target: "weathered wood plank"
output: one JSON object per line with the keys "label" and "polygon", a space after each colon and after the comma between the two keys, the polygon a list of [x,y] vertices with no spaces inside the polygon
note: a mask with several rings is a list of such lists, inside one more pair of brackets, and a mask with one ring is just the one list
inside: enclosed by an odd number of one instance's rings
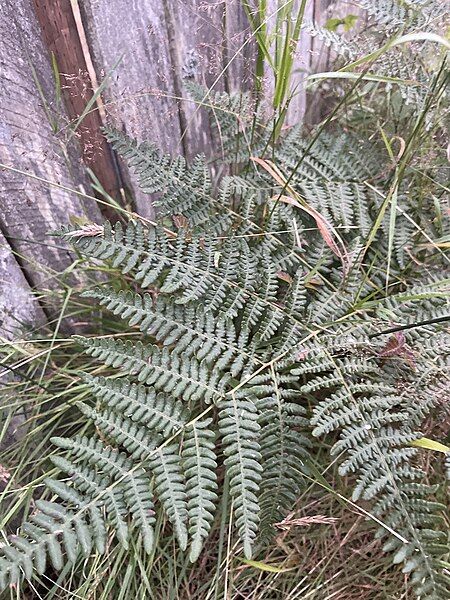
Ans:
{"label": "weathered wood plank", "polygon": [[255,42],[243,5],[242,0],[227,0],[225,3],[225,44],[224,61],[226,90],[229,92],[238,92],[252,89],[254,82],[255,72],[254,74],[256,49]]}
{"label": "weathered wood plank", "polygon": [[13,339],[30,326],[34,328],[44,324],[46,319],[37,299],[32,293],[31,289],[12,253],[11,248],[0,231],[0,336],[9,340]]}
{"label": "weathered wood plank", "polygon": [[[228,64],[248,34],[248,26],[239,0],[153,0],[149,2],[145,0],[78,0],[90,50],[97,73],[110,71],[121,55],[122,62],[116,67],[105,95],[109,117],[114,125],[140,140],[149,139],[171,154],[184,154],[188,159],[200,152],[211,155],[215,146],[206,112],[189,99],[183,87],[183,80],[187,77],[215,90],[231,89],[236,90],[248,85],[251,78],[248,68],[251,58],[251,44],[246,44],[243,52]],[[138,191],[132,176],[122,164],[122,169],[135,197],[138,211],[145,216],[152,216],[148,198]],[[244,64],[247,68],[246,76],[241,76]]]}
{"label": "weathered wood plank", "polygon": [[[359,6],[356,1],[346,0],[314,0],[314,8],[311,20],[316,27],[324,27],[329,18],[343,18],[350,14],[357,16],[356,25],[348,32],[344,32],[341,25],[336,32],[345,39],[350,40],[367,26],[367,12]],[[335,50],[328,44],[318,37],[313,37],[311,47],[311,58],[310,73],[316,73],[330,71],[338,56]],[[307,123],[311,125],[320,121],[330,109],[330,92],[321,92],[321,88],[314,87],[306,96],[308,104],[306,118]]]}
{"label": "weathered wood plank", "polygon": [[86,107],[93,97],[93,91],[74,17],[70,0],[33,0],[37,16],[43,33],[44,43],[56,61],[62,94],[69,117],[76,128],[75,133],[78,139],[84,162],[90,167],[107,193],[117,200],[120,196],[120,186],[117,176],[114,161],[109,147],[101,131],[102,122],[95,104],[86,112]]}
{"label": "weathered wood plank", "polygon": [[100,215],[93,200],[81,201],[79,197],[61,188],[39,181],[36,177],[73,189],[88,188],[88,184],[81,168],[79,153],[74,145],[68,147],[54,134],[50,123],[56,104],[55,92],[50,62],[42,40],[40,30],[31,0],[4,0],[0,6],[0,36],[1,78],[0,95],[0,163],[29,174],[28,176],[5,168],[0,169],[0,226],[14,250],[20,257],[27,280],[39,289],[52,289],[58,285],[54,275],[64,270],[72,261],[68,251],[61,248],[47,235],[49,231],[68,221],[71,215],[85,215],[94,220],[100,220]]}
{"label": "weathered wood plank", "polygon": [[176,0],[172,2],[166,2],[166,17],[171,44],[174,82],[185,99],[179,105],[183,139],[183,147],[185,155],[188,159],[199,153],[203,153],[207,156],[212,155],[213,138],[207,113],[202,107],[189,100],[183,89],[183,78],[188,77],[212,91],[223,91],[226,86],[226,74],[224,61],[226,52],[224,31],[225,19],[225,2],[219,3],[215,0]]}
{"label": "weathered wood plank", "polygon": [[[175,154],[182,153],[180,125],[169,46],[164,7],[162,0],[89,0],[84,0],[79,5],[93,63],[99,79],[102,73],[110,75],[109,82],[104,94],[106,111],[112,125],[141,141],[146,139],[152,141],[165,151]],[[124,164],[120,164],[124,180],[131,189],[138,212],[147,217],[153,217],[153,212],[149,197],[140,193],[135,180]]]}
{"label": "weathered wood plank", "polygon": [[[302,29],[300,33],[300,37],[297,46],[294,51],[294,65],[291,80],[291,88],[293,91],[293,96],[288,108],[285,125],[295,125],[303,121],[306,110],[306,89],[305,91],[306,78],[311,70],[311,61],[313,40],[306,30]],[[312,0],[306,3],[303,21],[312,20],[313,16],[315,2]],[[301,2],[297,0],[297,10]]]}

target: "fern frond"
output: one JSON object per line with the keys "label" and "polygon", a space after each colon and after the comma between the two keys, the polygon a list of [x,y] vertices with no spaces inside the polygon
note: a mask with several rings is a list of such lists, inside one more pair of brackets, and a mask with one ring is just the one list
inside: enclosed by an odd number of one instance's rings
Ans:
{"label": "fern frond", "polygon": [[[112,491],[105,500],[106,506],[113,509],[115,518],[122,514],[130,514],[134,522],[139,528],[142,534],[146,551],[151,552],[153,544],[154,507],[151,494],[151,482],[144,469],[139,464],[135,465],[126,455],[113,448],[104,446],[101,440],[94,438],[79,437],[72,440],[65,438],[53,438],[52,442],[59,447],[68,450],[72,462],[80,462],[86,467],[91,466],[85,472],[85,477],[90,479],[99,490],[100,502],[104,491]],[[108,477],[107,484],[104,477]],[[78,475],[84,475],[80,471]]]}
{"label": "fern frond", "polygon": [[325,46],[331,48],[340,55],[352,60],[356,57],[357,51],[357,47],[342,36],[331,30],[319,26],[315,23],[311,21],[305,20],[301,27],[312,37],[317,37]]}
{"label": "fern frond", "polygon": [[[417,482],[425,475],[411,463],[418,452],[409,444],[421,435],[414,427],[417,422],[409,397],[399,393],[389,367],[384,368],[384,381],[375,382],[375,372],[379,371],[383,353],[377,361],[376,356],[334,358],[329,350],[322,348],[320,353],[328,358],[323,364],[323,369],[318,371],[320,359],[314,358],[310,367],[306,365],[293,370],[293,374],[310,379],[300,387],[304,394],[319,391],[326,397],[315,406],[311,422],[314,436],[327,435],[334,431],[339,431],[339,438],[333,445],[331,453],[341,457],[340,474],[347,475],[354,473],[358,477],[352,500],[376,500],[373,511],[395,534],[385,546],[386,550],[395,549],[394,563],[404,562],[404,572],[415,571],[411,581],[417,585],[417,592],[427,598],[443,597],[444,586],[442,577],[435,561],[440,552],[434,542],[445,538],[439,531],[440,518],[435,512],[443,507],[430,501],[427,497],[431,492],[430,487]],[[380,528],[379,537],[387,537],[388,531]],[[437,529],[430,535],[429,530],[431,523]]]}
{"label": "fern frond", "polygon": [[[61,481],[49,478],[46,478],[45,483],[46,487],[67,504],[73,506],[76,511],[87,511],[92,532],[95,547],[101,555],[106,551],[107,536],[107,531],[104,516],[100,507],[101,503],[98,505],[86,499],[82,494],[78,492],[75,485],[71,486]],[[69,463],[60,457],[53,457],[62,461],[67,466],[70,472],[72,467]],[[57,459],[54,464],[57,465]]]}
{"label": "fern frond", "polygon": [[[77,238],[73,243],[84,255],[104,260],[110,260],[115,268],[120,267],[125,274],[135,269],[135,276],[144,289],[161,279],[160,291],[165,294],[178,294],[177,303],[185,304],[203,299],[209,309],[216,313],[221,310],[225,318],[235,316],[253,290],[258,276],[256,269],[257,261],[251,254],[245,241],[226,241],[220,249],[213,243],[209,244],[207,252],[204,237],[198,237],[187,240],[184,234],[180,233],[174,243],[170,243],[166,233],[153,228],[147,235],[139,224],[131,223],[124,229],[119,222],[112,231],[109,225],[105,225],[103,237]],[[248,264],[240,260],[241,252],[247,252]]]}
{"label": "fern frond", "polygon": [[408,8],[408,4],[394,0],[384,0],[377,5],[372,4],[366,0],[361,0],[361,6],[367,10],[368,14],[374,18],[378,22],[390,28],[399,27],[403,25],[411,18],[411,14]]}
{"label": "fern frond", "polygon": [[96,288],[83,294],[84,297],[93,298],[115,314],[128,321],[131,326],[138,325],[140,330],[167,346],[173,347],[173,353],[196,357],[200,361],[204,359],[209,362],[217,361],[218,368],[224,368],[231,364],[230,369],[234,377],[239,373],[238,365],[244,363],[252,365],[257,364],[257,359],[244,345],[244,340],[237,337],[235,326],[231,321],[218,320],[209,312],[204,311],[203,306],[178,305],[160,296],[155,302],[149,294],[140,294],[128,291],[115,291],[111,288]]}
{"label": "fern frond", "polygon": [[302,467],[309,454],[310,442],[305,434],[308,423],[305,410],[301,405],[296,403],[300,398],[299,390],[294,387],[296,378],[291,376],[281,376],[273,370],[270,374],[256,376],[252,381],[251,391],[257,398],[258,421],[261,428],[260,434],[261,444],[261,459],[263,476],[260,495],[261,515],[260,533],[262,539],[274,536],[274,524],[282,520],[295,504],[303,484]]}
{"label": "fern frond", "polygon": [[436,18],[442,13],[442,5],[431,0],[409,0],[405,3],[400,0],[383,0],[377,4],[373,3],[368,0],[360,0],[361,5],[375,21],[390,29],[397,27],[405,27],[420,23],[423,18],[432,15]]}
{"label": "fern frond", "polygon": [[152,389],[133,383],[129,378],[123,378],[116,380],[84,374],[83,378],[101,404],[128,418],[133,422],[137,422],[161,434],[165,437],[177,430],[182,429],[187,420],[184,408],[181,403],[169,396],[162,394],[158,394]]}
{"label": "fern frond", "polygon": [[181,215],[187,219],[191,227],[196,227],[207,222],[211,228],[213,220],[216,224],[214,230],[219,234],[227,227],[228,221],[221,215],[213,211],[212,192],[212,186],[209,171],[206,167],[204,156],[197,156],[189,167],[184,158],[180,157],[173,159],[168,155],[162,154],[156,146],[146,143],[139,144],[134,140],[113,130],[107,130],[107,136],[108,140],[119,154],[125,158],[138,177],[139,184],[145,194],[155,194],[154,205],[158,210],[161,217]]}
{"label": "fern frond", "polygon": [[144,461],[150,457],[157,446],[163,440],[152,432],[147,427],[134,423],[130,424],[129,420],[121,415],[109,410],[95,410],[80,401],[77,406],[83,414],[91,420],[98,430],[100,430],[105,438],[114,442],[116,446],[123,446],[126,450],[130,457],[139,462]]}
{"label": "fern frond", "polygon": [[161,502],[168,517],[174,528],[181,549],[185,551],[188,541],[187,520],[188,516],[187,505],[186,484],[182,469],[178,448],[176,444],[159,447],[150,459],[150,466],[155,477],[155,492]]}
{"label": "fern frond", "polygon": [[214,516],[217,498],[217,481],[216,470],[217,466],[214,439],[214,434],[210,427],[212,419],[196,420],[186,428],[182,451],[182,464],[186,479],[186,486],[188,501],[187,506],[188,512],[189,532],[191,539],[190,558],[191,562],[195,562],[200,554],[204,541],[208,535]]}
{"label": "fern frond", "polygon": [[86,557],[90,555],[94,541],[91,531],[84,514],[72,513],[56,503],[39,500],[36,504],[37,510],[22,527],[22,536],[10,536],[8,545],[2,546],[0,550],[0,585],[1,589],[20,583],[23,571],[26,578],[31,579],[34,570],[42,576],[46,570],[48,556],[54,569],[61,570],[64,565],[64,552],[68,561],[73,563],[80,554]]}
{"label": "fern frond", "polygon": [[76,337],[77,341],[84,347],[86,353],[115,368],[119,368],[127,373],[136,377],[138,381],[153,386],[155,390],[169,393],[173,396],[182,398],[186,401],[196,401],[203,400],[208,403],[221,398],[230,379],[229,375],[218,372],[211,372],[205,363],[192,359],[181,357],[165,348],[162,349],[156,346],[145,345],[140,342],[123,341],[104,338],[88,338]]}
{"label": "fern frond", "polygon": [[[122,261],[126,272],[132,268],[136,269],[136,278],[142,281],[143,287],[160,279],[160,291],[164,294],[174,294],[176,304],[188,305],[201,301],[204,307],[205,314],[209,312],[219,317],[219,322],[224,323],[232,336],[232,326],[228,324],[245,307],[241,323],[242,330],[250,329],[258,323],[259,331],[258,340],[263,341],[281,328],[279,334],[286,328],[290,332],[289,343],[293,342],[292,332],[304,330],[304,322],[291,310],[287,309],[279,302],[280,284],[277,268],[265,254],[258,256],[253,253],[247,242],[231,238],[219,246],[212,244],[208,246],[204,240],[199,238],[188,242],[182,238],[178,238],[176,249],[170,245],[165,235],[153,232],[148,241],[149,250],[139,250],[139,257],[128,245],[128,239],[140,239],[140,248],[146,244],[140,226],[130,223],[125,231],[117,225],[113,232],[106,228],[104,237],[98,240],[81,238],[75,244],[84,253],[97,258],[110,259],[114,256],[113,263],[117,268]],[[113,297],[110,304],[123,314],[140,319],[142,315],[139,298],[133,299],[137,307],[124,306],[122,301]],[[232,374],[237,374],[239,365],[237,361]],[[226,351],[223,356],[227,360],[233,358]],[[160,249],[157,240],[164,240]],[[242,364],[242,355],[235,358]],[[149,310],[147,301],[145,311]],[[254,357],[254,350],[249,354]]]}
{"label": "fern frond", "polygon": [[[81,507],[88,506],[91,512],[91,507],[105,510],[109,521],[112,526],[121,545],[126,549],[128,548],[129,529],[126,521],[127,515],[127,507],[117,486],[111,486],[111,481],[107,478],[99,475],[89,466],[77,464],[60,456],[53,456],[52,461],[58,469],[71,477],[71,493],[65,488],[61,497],[64,501],[69,496],[69,501],[73,502],[73,496],[67,494],[79,493],[83,500],[76,503]],[[61,491],[61,484],[52,480],[47,480],[50,489],[59,495]],[[101,524],[98,520],[98,515],[95,516],[95,530],[101,531]]]}
{"label": "fern frond", "polygon": [[[254,99],[250,93],[243,93],[231,95],[219,92],[213,92],[193,81],[186,80],[184,84],[191,98],[198,103],[206,104],[211,116],[211,126],[221,144],[220,150],[223,158],[238,163],[247,161],[252,151],[250,136],[245,135],[253,123],[258,144],[263,144],[265,139],[264,134],[259,133],[262,127],[263,132],[267,130],[260,115],[256,112]],[[270,137],[270,132],[265,135]]]}
{"label": "fern frond", "polygon": [[218,402],[219,414],[219,430],[221,435],[226,466],[236,523],[243,544],[245,556],[250,559],[252,555],[252,546],[257,534],[259,519],[259,508],[258,497],[262,468],[258,435],[260,428],[257,421],[257,412],[256,407],[252,400],[234,392],[227,398]]}

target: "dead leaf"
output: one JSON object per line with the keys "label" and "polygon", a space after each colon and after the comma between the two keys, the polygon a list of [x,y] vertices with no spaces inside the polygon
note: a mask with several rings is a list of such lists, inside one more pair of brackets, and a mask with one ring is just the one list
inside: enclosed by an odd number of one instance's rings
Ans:
{"label": "dead leaf", "polygon": [[293,278],[287,273],[283,271],[278,271],[277,273],[277,277],[282,280],[288,283],[288,284],[292,284],[293,280]]}
{"label": "dead leaf", "polygon": [[332,524],[339,520],[333,517],[329,517],[321,515],[314,515],[312,516],[306,516],[304,517],[291,519],[287,518],[280,522],[274,524],[278,529],[282,530],[287,531],[294,527],[302,527],[309,526],[315,524]]}
{"label": "dead leaf", "polygon": [[80,227],[79,229],[66,233],[65,236],[69,238],[80,238],[87,237],[104,236],[104,230],[103,226],[95,223],[90,223],[92,224],[87,224]]}
{"label": "dead leaf", "polygon": [[189,229],[189,222],[187,218],[184,215],[180,214],[175,214],[177,215],[173,215],[172,220],[174,224],[177,229],[183,228],[185,229]]}
{"label": "dead leaf", "polygon": [[339,257],[342,263],[345,274],[349,269],[349,257],[348,252],[342,239],[336,230],[325,218],[321,213],[307,203],[288,183],[284,176],[278,168],[272,161],[263,159],[256,157],[251,157],[251,159],[267,171],[274,179],[289,195],[280,195],[276,197],[277,202],[278,200],[296,207],[313,217],[324,241],[334,254]]}

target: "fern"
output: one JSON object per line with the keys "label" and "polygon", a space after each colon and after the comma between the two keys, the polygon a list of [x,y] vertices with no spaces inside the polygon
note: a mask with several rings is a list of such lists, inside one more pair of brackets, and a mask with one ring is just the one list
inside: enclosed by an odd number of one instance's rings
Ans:
{"label": "fern", "polygon": [[107,131],[107,138],[134,170],[143,191],[148,194],[154,195],[154,205],[159,211],[162,217],[189,214],[190,221],[194,227],[208,221],[210,226],[215,220],[218,233],[222,230],[220,214],[214,217],[210,214],[211,210],[210,196],[212,187],[209,172],[206,167],[204,157],[198,156],[191,166],[187,166],[185,159],[181,157],[172,160],[170,156],[161,154],[155,146],[145,143],[140,145],[130,138],[121,135],[114,131]]}
{"label": "fern", "polygon": [[[132,530],[136,530],[146,551],[153,552],[155,515],[162,514],[173,531],[182,553],[189,548],[189,560],[196,561],[212,529],[224,474],[234,529],[248,559],[274,535],[274,525],[292,511],[302,491],[318,439],[326,438],[341,473],[353,488],[353,501],[369,501],[386,548],[403,567],[421,599],[447,598],[448,583],[439,558],[447,552],[435,487],[427,482],[419,461],[420,451],[410,445],[421,436],[421,425],[434,409],[446,383],[445,349],[450,343],[443,323],[449,314],[448,282],[430,278],[425,282],[422,271],[401,252],[411,233],[399,219],[392,270],[398,281],[388,296],[383,272],[389,236],[384,222],[377,232],[376,251],[364,250],[363,240],[372,229],[380,204],[372,189],[384,167],[378,151],[348,134],[325,134],[311,148],[295,129],[281,139],[272,156],[286,179],[304,154],[289,183],[301,198],[341,231],[346,251],[345,268],[310,214],[269,198],[282,190],[265,172],[243,171],[239,177],[226,176],[214,187],[201,157],[192,165],[160,155],[152,145],[140,145],[113,132],[109,137],[136,169],[145,192],[157,193],[161,222],[147,229],[137,221],[97,227],[86,236],[83,229],[65,228],[61,233],[85,258],[104,261],[125,275],[120,284],[98,286],[83,295],[126,322],[135,334],[128,338],[75,336],[75,340],[88,356],[108,367],[109,377],[79,374],[89,393],[78,407],[89,425],[82,435],[52,439],[58,451],[52,459],[58,470],[69,478],[45,481],[53,501],[37,501],[37,510],[0,551],[0,584],[4,587],[45,572],[48,558],[55,570],[95,551],[104,553],[109,532],[126,548]],[[230,123],[230,144],[238,142]]]}
{"label": "fern", "polygon": [[295,401],[300,400],[299,390],[295,387],[296,379],[288,374],[283,376],[273,371],[266,374],[258,375],[252,379],[252,392],[258,399],[256,403],[259,415],[261,445],[260,449],[263,478],[261,485],[260,503],[262,516],[260,527],[262,539],[270,539],[274,533],[273,525],[282,520],[286,514],[295,504],[299,494],[303,487],[303,471],[308,460],[311,443],[306,434],[308,423],[305,409]]}
{"label": "fern", "polygon": [[349,59],[355,59],[357,49],[354,44],[346,40],[344,36],[340,35],[333,31],[324,27],[321,27],[312,21],[305,20],[302,25],[302,27],[311,37],[319,39],[326,47],[331,48],[341,55]]}
{"label": "fern", "polygon": [[[414,34],[419,31],[437,34],[445,30],[448,16],[448,6],[438,0],[380,0],[376,3],[369,0],[361,0],[358,4],[365,11],[359,20],[365,16],[366,26],[352,31],[351,41],[346,36],[329,30],[316,23],[307,24],[306,28],[311,34],[321,40],[324,45],[332,48],[335,54],[348,64],[365,58],[373,52],[374,47],[380,48],[395,37],[399,37],[405,34]],[[434,51],[430,52],[429,45],[423,41],[414,41],[406,52],[404,47],[394,46],[386,49],[377,60],[373,61],[370,69],[375,75],[392,79],[384,84],[387,91],[391,93],[390,104],[394,111],[400,97],[402,103],[415,109],[422,109],[427,96],[431,88],[432,75],[434,70]]]}
{"label": "fern", "polygon": [[[317,348],[311,361],[305,358],[305,364],[294,369],[292,374],[307,378],[301,389],[306,395],[319,394],[326,397],[315,406],[311,421],[314,435],[320,437],[338,430],[340,434],[330,453],[339,456],[342,462],[339,471],[341,475],[357,474],[357,480],[352,500],[375,500],[372,510],[383,522],[385,528],[380,528],[377,536],[390,539],[384,545],[384,550],[395,550],[394,563],[404,563],[403,572],[415,571],[411,581],[417,584],[417,594],[426,597],[445,597],[447,586],[445,575],[434,566],[430,555],[447,553],[446,536],[440,529],[444,525],[439,517],[433,513],[446,508],[427,498],[433,493],[433,488],[419,482],[426,474],[412,462],[418,451],[408,446],[421,435],[418,428],[425,414],[438,402],[439,393],[427,398],[431,388],[430,378],[439,380],[445,373],[444,360],[435,365],[433,373],[422,374],[418,366],[413,400],[407,391],[400,395],[397,388],[399,376],[398,369],[403,369],[406,380],[411,376],[406,365],[409,355],[399,357],[399,365],[394,369],[385,366],[382,378],[375,378],[388,355],[378,351],[373,358],[357,356],[361,351],[356,343],[340,348],[333,345],[333,350]],[[417,384],[422,381],[423,390]],[[342,358],[333,358],[336,353]]]}
{"label": "fern", "polygon": [[112,288],[95,288],[97,289],[83,293],[84,297],[95,299],[115,314],[128,321],[130,326],[139,325],[140,331],[154,338],[165,346],[173,346],[178,353],[212,361],[220,357],[224,365],[239,359],[252,361],[253,358],[240,341],[236,345],[236,333],[232,324],[227,324],[222,320],[217,321],[210,312],[206,312],[201,305],[196,307],[179,305],[159,297],[155,304],[150,294],[142,295],[128,291],[115,292]]}
{"label": "fern", "polygon": [[446,10],[442,3],[431,0],[409,0],[405,2],[398,0],[383,0],[378,3],[373,3],[367,0],[360,0],[361,6],[367,10],[368,14],[374,18],[379,23],[389,28],[400,27],[404,27],[408,25],[425,25],[430,18],[435,19],[446,14]]}
{"label": "fern", "polygon": [[154,390],[134,383],[129,378],[123,378],[116,380],[107,379],[102,377],[94,377],[85,374],[83,377],[92,392],[103,405],[116,412],[166,436],[180,429],[185,425],[187,418],[182,404],[169,396],[162,394],[156,394]]}
{"label": "fern", "polygon": [[182,550],[186,549],[188,540],[187,525],[187,501],[186,486],[182,471],[177,445],[170,445],[169,446],[157,448],[156,455],[152,458],[150,462],[155,478],[155,490],[171,522],[173,523],[180,547]]}
{"label": "fern", "polygon": [[214,515],[217,498],[217,479],[216,470],[217,466],[214,439],[214,434],[210,428],[212,419],[196,420],[186,430],[185,438],[183,443],[182,456],[183,469],[186,477],[186,488],[189,499],[187,508],[188,512],[189,532],[192,542],[191,541],[190,561],[195,562],[200,554],[205,540],[208,535]]}
{"label": "fern", "polygon": [[[212,92],[193,81],[185,80],[184,86],[190,97],[200,105],[205,104],[212,113],[211,126],[221,145],[220,152],[223,157],[233,156],[236,163],[246,162],[251,154],[254,143],[261,146],[265,143],[270,135],[263,126],[264,120],[260,111],[256,109],[254,100],[249,92],[237,95],[230,95],[219,92]],[[261,135],[256,128],[256,140],[254,135],[248,134],[251,128],[255,124],[263,125]]]}
{"label": "fern", "polygon": [[261,466],[258,436],[259,426],[257,422],[257,412],[254,401],[232,391],[231,398],[223,400],[219,403],[219,430],[222,436],[224,448],[225,462],[229,479],[230,491],[234,501],[233,506],[235,514],[235,519],[244,547],[244,551],[247,558],[251,558],[253,541],[256,538],[259,520],[259,507],[258,498],[261,476]]}

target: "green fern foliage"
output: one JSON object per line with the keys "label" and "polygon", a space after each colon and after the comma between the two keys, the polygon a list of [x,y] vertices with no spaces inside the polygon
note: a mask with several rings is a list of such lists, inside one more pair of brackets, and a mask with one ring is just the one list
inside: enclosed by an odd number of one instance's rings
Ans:
{"label": "green fern foliage", "polygon": [[256,407],[251,398],[246,398],[240,393],[232,392],[230,398],[222,400],[218,405],[219,411],[219,428],[224,447],[225,463],[229,480],[230,491],[234,501],[233,506],[235,514],[235,520],[242,540],[246,557],[251,559],[252,553],[252,546],[257,534],[259,519],[259,507],[258,498],[261,476],[260,448],[258,438],[259,427]]}
{"label": "green fern foliage", "polygon": [[109,409],[149,428],[164,436],[168,435],[182,428],[188,419],[181,403],[170,396],[162,394],[156,394],[154,390],[134,383],[128,377],[115,380],[100,377],[93,377],[86,374],[82,376],[93,394],[101,404]]}
{"label": "green fern foliage", "polygon": [[[172,529],[180,552],[188,551],[191,562],[197,560],[214,526],[218,504],[229,507],[234,534],[248,560],[275,535],[275,525],[293,511],[305,485],[309,485],[312,462],[329,446],[355,502],[369,502],[377,534],[423,600],[448,598],[448,578],[443,567],[448,550],[441,506],[421,464],[421,451],[411,444],[422,435],[422,425],[439,404],[446,379],[446,349],[450,344],[446,323],[449,313],[448,281],[424,273],[400,248],[409,235],[401,219],[397,220],[399,253],[391,262],[391,281],[383,275],[389,250],[389,226],[382,222],[371,245],[363,244],[379,215],[380,202],[373,189],[384,166],[377,150],[347,133],[325,133],[313,147],[295,130],[282,137],[271,158],[286,179],[292,174],[287,192],[265,170],[244,169],[240,176],[226,176],[214,187],[202,157],[190,164],[163,156],[153,147],[110,132],[110,139],[135,169],[145,192],[158,194],[159,223],[147,228],[137,220],[88,228],[64,228],[60,233],[85,259],[103,261],[126,276],[84,292],[83,296],[127,323],[128,336],[74,337],[84,352],[107,370],[108,377],[79,373],[87,393],[77,405],[86,424],[78,436],[54,438],[53,463],[62,476],[45,481],[52,501],[42,499],[19,533],[0,548],[0,584],[3,588],[45,572],[49,562],[55,570],[95,552],[105,552],[107,535],[126,548],[133,530],[148,553],[155,552],[155,522]],[[291,193],[295,206],[278,197]],[[338,232],[342,253],[332,243]],[[231,145],[238,140],[229,123]]]}
{"label": "green fern foliage", "polygon": [[259,110],[255,111],[255,102],[250,92],[235,95],[219,92],[212,92],[194,81],[186,80],[184,86],[188,94],[199,106],[206,105],[212,114],[211,123],[212,129],[220,143],[220,155],[224,158],[234,155],[236,163],[245,162],[250,157],[252,144],[263,145],[268,139],[270,134],[264,132],[262,127],[263,134],[256,130],[256,141],[253,136],[245,133],[250,130],[253,124],[264,124],[264,119]]}
{"label": "green fern foliage", "polygon": [[303,472],[308,460],[311,443],[307,434],[308,422],[305,409],[299,401],[300,396],[295,377],[290,374],[282,374],[274,371],[255,376],[252,380],[252,392],[257,398],[258,422],[260,426],[260,447],[262,471],[263,475],[260,496],[261,513],[260,538],[270,540],[274,533],[274,524],[285,518],[287,509],[294,507],[304,485]]}
{"label": "green fern foliage", "polygon": [[[357,356],[362,351],[355,339],[343,347],[317,348],[311,361],[306,357],[303,364],[294,369],[292,373],[306,380],[301,389],[305,394],[326,396],[315,407],[311,420],[314,436],[321,437],[337,431],[339,436],[330,453],[341,458],[340,474],[344,476],[354,474],[357,479],[352,498],[354,502],[361,499],[374,501],[372,510],[383,525],[376,535],[386,540],[384,550],[395,550],[394,563],[403,563],[403,572],[408,573],[414,571],[413,581],[417,583],[417,594],[426,597],[444,597],[446,588],[446,578],[433,569],[430,558],[433,553],[448,553],[442,518],[435,513],[446,509],[430,499],[434,489],[422,483],[425,473],[413,462],[417,452],[410,444],[420,436],[419,427],[424,413],[418,414],[415,404],[422,401],[430,406],[430,402],[439,403],[438,393],[426,398],[430,391],[430,380],[422,389],[416,384],[414,400],[408,394],[399,394],[397,389],[400,369],[405,380],[409,379],[411,367],[408,363],[414,353],[398,355],[398,364],[395,371],[382,365],[387,356],[384,349],[375,350],[373,358]],[[443,360],[432,375],[439,380],[444,376],[445,366]],[[381,365],[383,378],[378,381],[373,380]]]}
{"label": "green fern foliage", "polygon": [[191,562],[195,562],[200,555],[204,542],[208,535],[214,516],[216,503],[218,498],[217,491],[217,459],[215,445],[214,433],[210,427],[213,419],[194,420],[186,430],[182,452],[182,466],[185,474],[187,495],[189,499],[187,508],[188,514],[189,532],[191,541],[190,558]]}

